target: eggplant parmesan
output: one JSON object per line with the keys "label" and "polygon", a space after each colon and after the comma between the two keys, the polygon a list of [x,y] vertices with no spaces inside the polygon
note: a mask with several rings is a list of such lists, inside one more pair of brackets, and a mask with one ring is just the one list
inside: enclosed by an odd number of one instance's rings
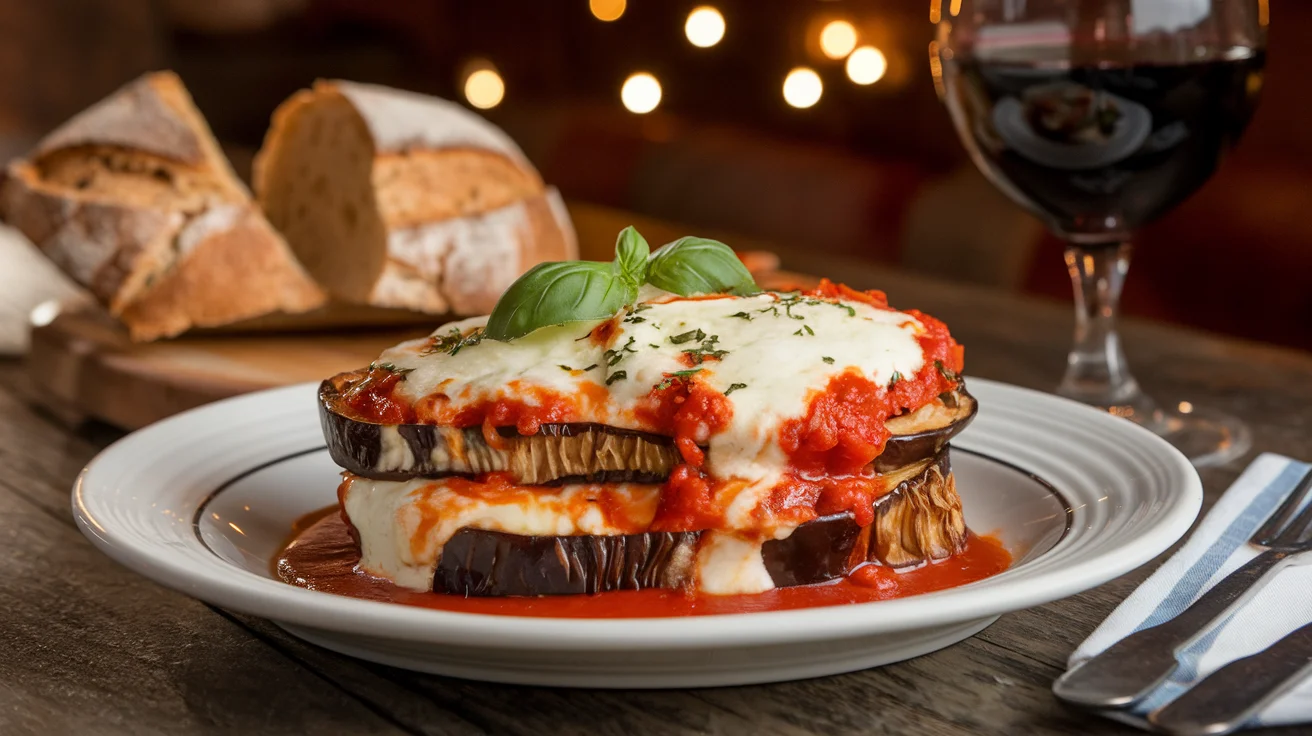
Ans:
{"label": "eggplant parmesan", "polygon": [[359,553],[358,570],[410,590],[479,597],[590,594],[624,590],[677,589],[708,596],[750,594],[822,582],[874,568],[908,569],[960,554],[968,538],[948,454],[948,441],[968,424],[977,409],[960,376],[964,352],[940,321],[916,311],[894,310],[880,291],[858,291],[826,280],[810,291],[763,292],[726,245],[687,237],[653,252],[631,227],[620,234],[615,261],[543,263],[516,280],[490,315],[449,324],[428,337],[389,348],[369,367],[338,375],[321,384],[318,407],[331,456],[344,470],[338,493],[341,519]]}
{"label": "eggplant parmesan", "polygon": [[977,407],[960,378],[964,353],[941,322],[919,312],[893,310],[880,292],[862,292],[825,281],[810,291],[681,296],[646,284],[632,302],[608,318],[545,326],[513,340],[491,339],[486,317],[464,320],[386,351],[368,368],[335,376],[320,386],[320,412],[331,455],[346,470],[339,492],[342,514],[360,547],[360,569],[410,589],[479,596],[575,594],[655,587],[684,588],[708,594],[753,593],[836,578],[868,563],[905,569],[961,552],[966,533],[946,445],[971,419]]}

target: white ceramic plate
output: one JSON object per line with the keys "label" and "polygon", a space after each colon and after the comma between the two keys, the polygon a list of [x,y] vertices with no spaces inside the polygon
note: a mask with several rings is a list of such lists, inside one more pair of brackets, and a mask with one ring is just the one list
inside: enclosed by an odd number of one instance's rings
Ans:
{"label": "white ceramic plate", "polygon": [[1151,560],[1187,531],[1201,505],[1201,483],[1187,460],[1164,441],[1126,421],[1044,394],[973,378],[969,385],[982,407],[973,425],[954,442],[953,460],[968,525],[977,532],[997,534],[1017,560],[1011,569],[992,578],[942,592],[882,602],[763,613],[640,620],[548,619],[453,613],[348,598],[292,587],[273,577],[268,561],[286,537],[293,519],[334,502],[338,471],[323,448],[313,385],[305,384],[226,400],[173,417],[126,437],[104,451],[84,470],[73,492],[73,511],[82,530],[109,556],[149,578],[211,603],[271,619],[299,637],[346,654],[408,668],[467,678],[530,684],[600,687],[688,687],[768,682],[859,670],[927,653],[973,635],[1007,612],[1042,604],[1095,586]]}

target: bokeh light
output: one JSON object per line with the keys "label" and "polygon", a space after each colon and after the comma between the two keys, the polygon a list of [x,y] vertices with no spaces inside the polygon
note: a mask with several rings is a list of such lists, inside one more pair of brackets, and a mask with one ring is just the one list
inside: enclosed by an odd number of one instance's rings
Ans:
{"label": "bokeh light", "polygon": [[504,97],[505,91],[504,81],[494,68],[481,68],[475,70],[467,76],[463,86],[464,94],[469,104],[476,108],[483,109],[490,109],[500,104]]}
{"label": "bokeh light", "polygon": [[689,41],[695,46],[703,48],[714,46],[723,38],[726,27],[724,17],[716,8],[708,6],[701,6],[690,12],[685,25],[685,33]]}
{"label": "bokeh light", "polygon": [[887,60],[884,54],[877,48],[873,46],[863,46],[854,50],[848,57],[846,63],[846,72],[850,80],[859,85],[868,85],[873,84],[883,78],[887,70]]}
{"label": "bokeh light", "polygon": [[835,20],[826,24],[822,29],[820,35],[820,43],[821,51],[828,57],[832,59],[840,59],[851,53],[857,44],[857,33],[855,27],[849,22],[845,20]]}
{"label": "bokeh light", "polygon": [[652,111],[659,105],[662,95],[661,84],[651,73],[639,72],[629,76],[624,83],[621,90],[621,99],[625,107],[633,113],[644,114]]}
{"label": "bokeh light", "polygon": [[804,67],[797,67],[790,71],[784,81],[783,88],[783,95],[786,102],[791,106],[797,108],[810,108],[818,102],[823,92],[823,85],[819,76],[814,70]]}
{"label": "bokeh light", "polygon": [[626,9],[626,0],[589,0],[589,8],[591,12],[597,19],[608,22],[617,20],[622,16]]}

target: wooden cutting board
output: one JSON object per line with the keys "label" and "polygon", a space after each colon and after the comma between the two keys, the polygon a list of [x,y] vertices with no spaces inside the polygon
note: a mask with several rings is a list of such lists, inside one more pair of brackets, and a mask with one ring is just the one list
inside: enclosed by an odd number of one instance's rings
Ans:
{"label": "wooden cutting board", "polygon": [[[190,334],[174,340],[132,344],[125,332],[96,306],[84,303],[70,303],[57,310],[37,310],[39,323],[32,327],[27,366],[39,397],[56,414],[73,425],[93,418],[123,429],[135,429],[205,403],[253,391],[324,378],[369,364],[386,348],[401,341],[429,334],[438,322],[426,318],[415,324],[380,327],[353,327],[311,332],[270,332],[234,334]],[[755,254],[757,282],[767,288],[789,288],[815,281],[810,277],[773,270],[777,260],[769,254]]]}

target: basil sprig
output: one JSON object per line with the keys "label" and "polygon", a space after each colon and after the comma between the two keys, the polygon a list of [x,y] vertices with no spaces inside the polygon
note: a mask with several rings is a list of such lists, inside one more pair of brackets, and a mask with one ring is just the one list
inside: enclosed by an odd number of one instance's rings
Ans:
{"label": "basil sprig", "polygon": [[515,340],[543,327],[608,318],[636,301],[640,287],[645,283],[684,296],[711,293],[751,294],[759,291],[750,274],[730,248],[721,243],[703,238],[685,237],[663,247],[653,256],[645,239],[631,226],[621,231],[616,241],[616,257],[612,262],[584,261],[549,262],[537,265],[514,282],[498,301],[484,330],[485,337],[501,341]]}
{"label": "basil sprig", "polygon": [[652,256],[648,265],[647,281],[658,288],[684,296],[719,293],[742,295],[760,292],[750,273],[734,252],[725,244],[710,239],[688,236],[662,247]]}
{"label": "basil sprig", "polygon": [[503,342],[522,337],[542,327],[580,321],[606,319],[636,300],[639,289],[646,277],[649,246],[633,227],[628,227],[620,233],[617,239],[615,260],[609,263],[594,261],[567,261],[542,263],[532,268],[513,283],[498,301],[485,328],[486,337]]}

